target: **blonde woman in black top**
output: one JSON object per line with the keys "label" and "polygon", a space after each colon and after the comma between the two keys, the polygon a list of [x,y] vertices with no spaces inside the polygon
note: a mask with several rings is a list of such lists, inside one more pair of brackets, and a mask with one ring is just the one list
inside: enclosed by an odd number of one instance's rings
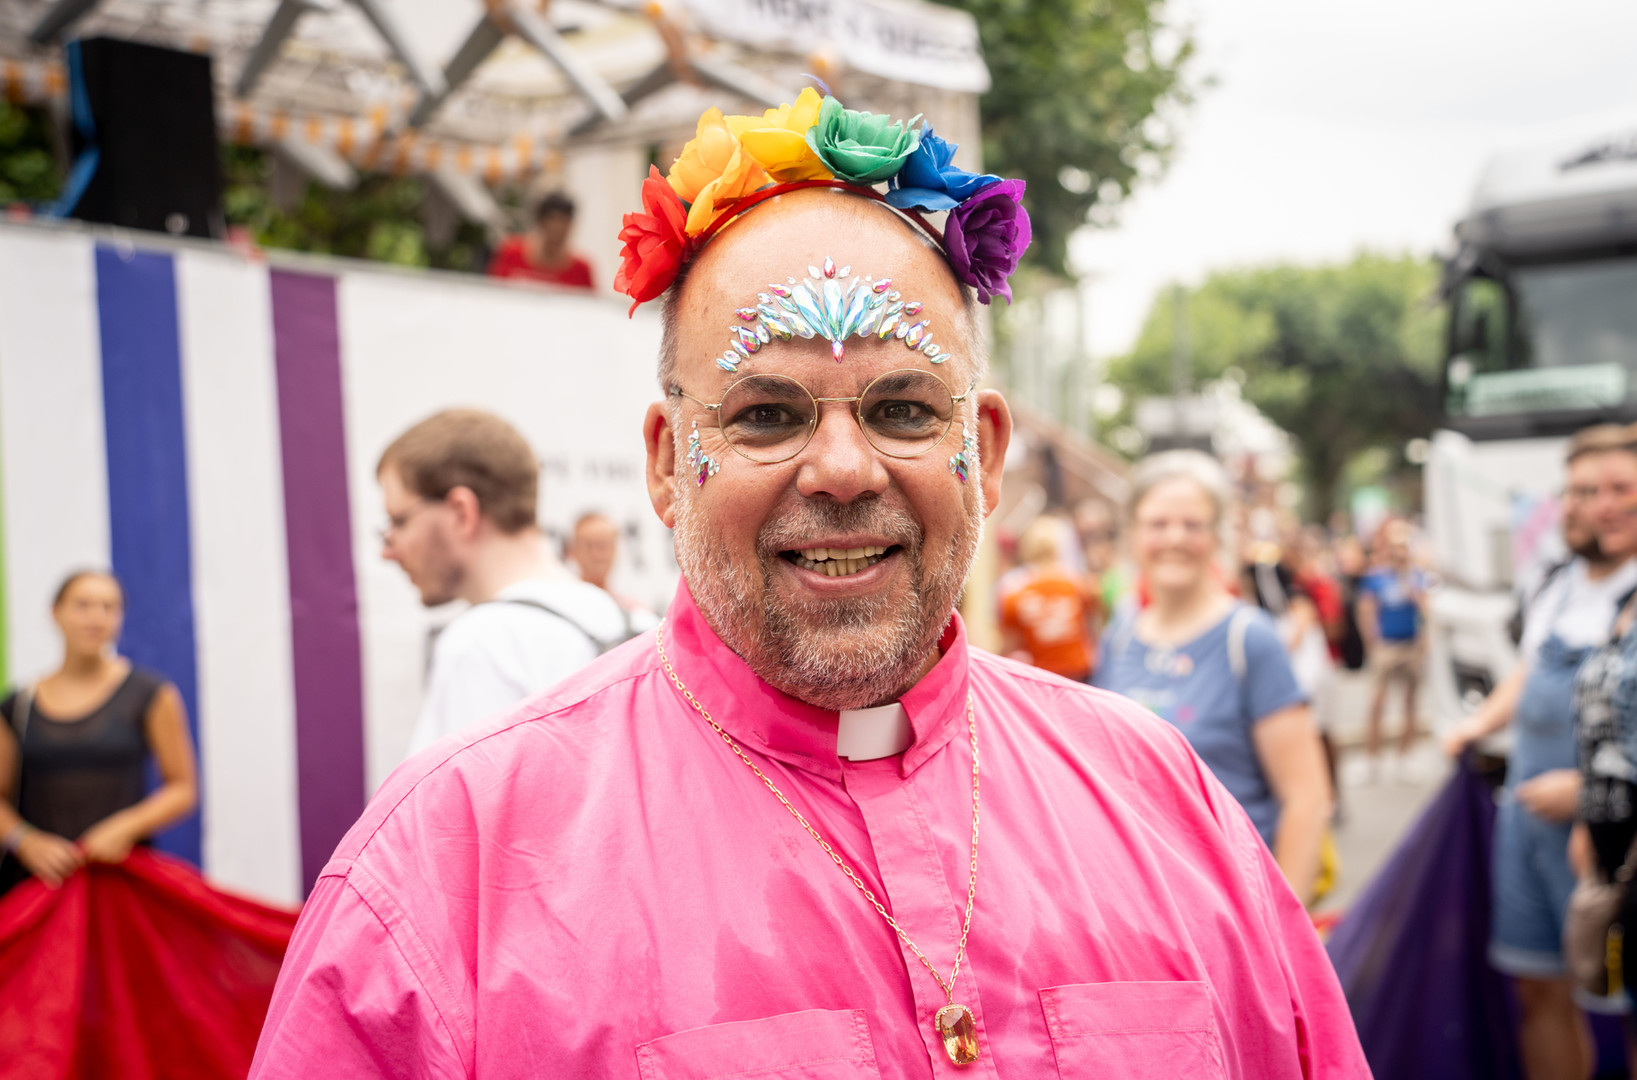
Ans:
{"label": "blonde woman in black top", "polygon": [[[32,875],[55,888],[87,861],[118,863],[133,847],[189,814],[197,803],[196,760],[178,690],[158,674],[137,667],[114,652],[123,617],[124,591],[111,573],[87,570],[68,577],[56,596],[52,612],[64,642],[64,658],[58,670],[0,703],[0,795],[0,846],[7,856],[0,866],[0,890]],[[146,766],[151,755],[162,782],[149,794],[146,790]]]}

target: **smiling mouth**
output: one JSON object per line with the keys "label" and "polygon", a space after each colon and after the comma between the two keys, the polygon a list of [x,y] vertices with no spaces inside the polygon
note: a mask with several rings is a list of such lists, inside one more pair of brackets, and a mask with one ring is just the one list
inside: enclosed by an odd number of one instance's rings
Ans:
{"label": "smiling mouth", "polygon": [[890,547],[872,546],[849,548],[811,548],[781,552],[783,558],[804,569],[834,577],[848,576],[862,571],[879,562],[899,548],[895,545]]}

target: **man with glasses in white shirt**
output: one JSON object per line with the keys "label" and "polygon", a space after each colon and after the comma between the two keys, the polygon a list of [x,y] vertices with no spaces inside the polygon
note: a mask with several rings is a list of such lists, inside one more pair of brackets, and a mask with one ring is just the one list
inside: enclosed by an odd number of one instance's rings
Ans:
{"label": "man with glasses in white shirt", "polygon": [[608,592],[574,578],[552,556],[537,523],[538,463],[526,440],[503,419],[477,409],[453,409],[436,414],[405,431],[384,452],[377,467],[388,523],[382,534],[382,556],[403,568],[428,608],[462,599],[471,605],[437,636],[423,707],[408,751],[413,755],[446,736],[553,685],[630,635],[629,621]]}

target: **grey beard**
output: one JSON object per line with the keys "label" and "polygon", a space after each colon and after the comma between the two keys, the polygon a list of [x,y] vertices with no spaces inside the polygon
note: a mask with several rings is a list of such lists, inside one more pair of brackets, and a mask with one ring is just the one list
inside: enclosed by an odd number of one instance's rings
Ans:
{"label": "grey beard", "polygon": [[[963,528],[952,537],[947,550],[927,553],[920,524],[907,510],[886,504],[879,496],[866,496],[849,503],[801,500],[795,509],[773,516],[757,537],[757,564],[737,565],[720,544],[711,542],[683,477],[679,483],[675,537],[678,562],[704,617],[721,639],[765,681],[789,695],[820,708],[837,710],[867,707],[895,697],[914,682],[928,661],[953,611],[981,543],[983,516],[981,488],[974,470],[972,502]],[[911,593],[907,601],[889,595],[804,603],[772,590],[773,561],[808,538],[825,533],[874,533],[899,546],[909,564]]]}

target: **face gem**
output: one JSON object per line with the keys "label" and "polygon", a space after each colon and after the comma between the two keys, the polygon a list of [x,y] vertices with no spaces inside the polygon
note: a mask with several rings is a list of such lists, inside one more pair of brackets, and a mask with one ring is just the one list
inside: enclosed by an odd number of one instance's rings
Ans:
{"label": "face gem", "polygon": [[729,360],[727,356],[716,358],[716,364],[722,369],[731,373],[736,372],[738,367],[738,360]]}
{"label": "face gem", "polygon": [[720,467],[720,463],[706,454],[703,449],[698,432],[698,421],[694,421],[687,445],[686,462],[694,472],[698,485],[703,485],[707,477],[718,474]]}
{"label": "face gem", "polygon": [[855,289],[847,301],[838,336],[844,338],[852,335],[861,328],[869,309],[869,302],[873,294],[865,289]]}
{"label": "face gem", "polygon": [[844,314],[845,293],[840,282],[832,278],[824,282],[823,289],[824,311],[826,318],[826,329],[830,332],[826,336],[839,337],[846,337],[842,329]]}
{"label": "face gem", "polygon": [[970,433],[968,427],[962,423],[962,450],[949,458],[949,471],[963,484],[968,482],[972,464],[976,459],[977,443]]}
{"label": "face gem", "polygon": [[931,357],[931,363],[936,364],[941,364],[945,363],[951,358],[952,354],[948,352],[940,352],[938,355]]}
{"label": "face gem", "polygon": [[922,311],[923,303],[902,301],[900,292],[891,288],[891,278],[852,277],[852,266],[837,267],[834,258],[825,255],[822,266],[809,266],[810,278],[799,283],[791,276],[789,285],[769,284],[756,305],[735,309],[734,314],[745,325],[729,327],[732,348],[717,363],[728,371],[775,338],[785,341],[798,336],[806,340],[819,336],[832,343],[832,355],[839,361],[845,356],[845,340],[851,337],[906,340],[907,345],[935,359],[940,347],[933,344],[929,320],[912,323],[903,315]]}

